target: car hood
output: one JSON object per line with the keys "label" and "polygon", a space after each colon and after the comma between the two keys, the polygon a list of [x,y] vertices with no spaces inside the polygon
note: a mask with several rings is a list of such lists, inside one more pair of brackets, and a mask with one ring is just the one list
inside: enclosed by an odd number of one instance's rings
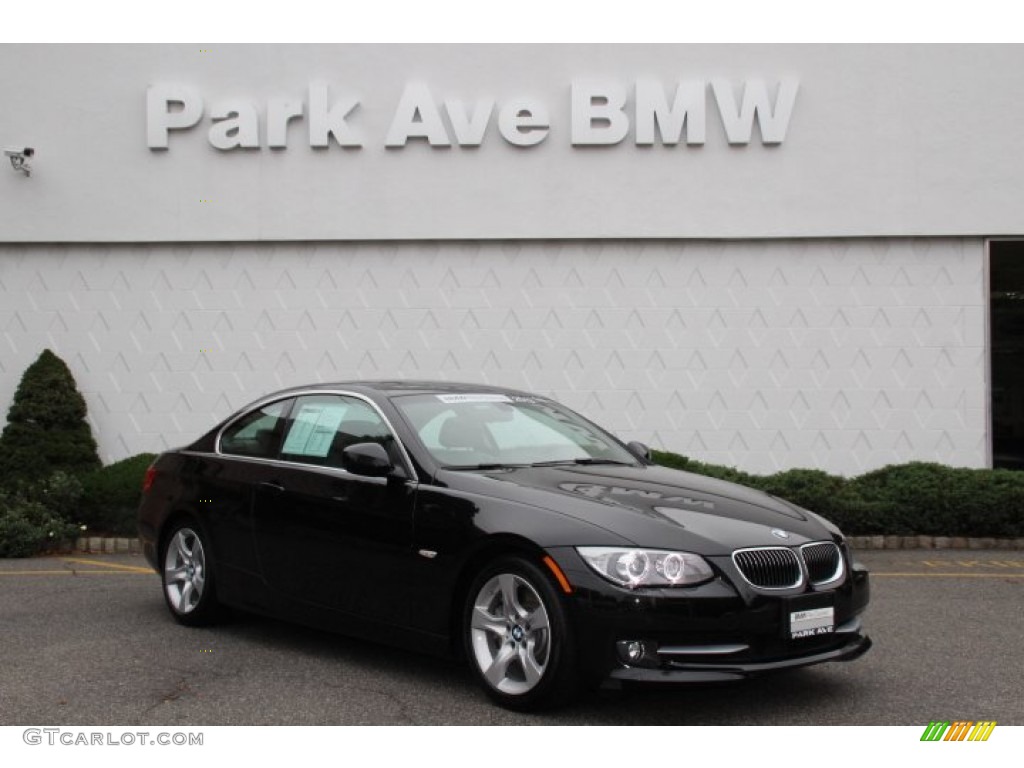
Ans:
{"label": "car hood", "polygon": [[[463,491],[507,499],[559,512],[611,531],[636,546],[686,549],[707,555],[726,554],[740,547],[771,545],[797,545],[811,541],[833,539],[823,519],[768,494],[725,481],[658,466],[559,466],[549,467],[526,467],[474,472],[454,471],[444,473],[444,483]],[[565,545],[587,545],[587,541],[573,541]]]}

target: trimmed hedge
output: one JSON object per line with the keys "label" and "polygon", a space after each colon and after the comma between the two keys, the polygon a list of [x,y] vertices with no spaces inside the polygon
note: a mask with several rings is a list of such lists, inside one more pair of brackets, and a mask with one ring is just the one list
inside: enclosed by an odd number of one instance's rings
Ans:
{"label": "trimmed hedge", "polygon": [[90,535],[137,536],[137,514],[141,493],[141,486],[146,470],[156,457],[153,453],[142,453],[101,468],[82,477],[83,492],[78,512],[81,523],[85,524]]}
{"label": "trimmed hedge", "polygon": [[661,465],[739,483],[764,491],[822,515],[837,525],[848,535],[916,535],[994,537],[1024,537],[1024,472],[1008,470],[969,469],[919,462],[888,466],[857,477],[846,478],[815,470],[795,469],[765,476],[754,475],[720,465],[707,464],[670,452],[652,451],[654,461]]}

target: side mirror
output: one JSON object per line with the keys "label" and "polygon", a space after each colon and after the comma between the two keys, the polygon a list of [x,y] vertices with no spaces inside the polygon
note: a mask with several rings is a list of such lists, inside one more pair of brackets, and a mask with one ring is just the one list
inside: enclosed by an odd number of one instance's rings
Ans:
{"label": "side mirror", "polygon": [[626,446],[637,456],[649,462],[652,461],[652,455],[649,447],[642,443],[637,441],[631,441]]}
{"label": "side mirror", "polygon": [[383,477],[388,475],[393,471],[394,467],[385,449],[379,443],[367,442],[354,444],[345,448],[342,453],[342,462],[344,469],[354,474],[376,477]]}

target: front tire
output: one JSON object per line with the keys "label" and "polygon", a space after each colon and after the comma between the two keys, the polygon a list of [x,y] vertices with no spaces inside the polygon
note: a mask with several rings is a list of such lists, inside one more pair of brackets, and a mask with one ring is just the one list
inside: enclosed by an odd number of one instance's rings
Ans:
{"label": "front tire", "polygon": [[161,559],[162,566],[161,575],[165,600],[172,615],[179,623],[189,626],[200,626],[212,623],[219,617],[220,609],[216,594],[216,587],[208,543],[199,525],[190,520],[178,521],[166,539]]}
{"label": "front tire", "polygon": [[475,677],[490,698],[500,705],[514,710],[534,710],[566,703],[575,694],[577,677],[572,632],[562,600],[546,574],[531,561],[517,557],[506,557],[494,562],[480,572],[470,587],[464,613],[463,632],[466,654]]}

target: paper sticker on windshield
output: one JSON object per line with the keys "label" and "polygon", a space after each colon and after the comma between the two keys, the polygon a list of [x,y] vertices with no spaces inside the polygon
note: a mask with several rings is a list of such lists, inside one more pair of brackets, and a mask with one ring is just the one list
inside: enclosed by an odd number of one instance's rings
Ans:
{"label": "paper sticker on windshield", "polygon": [[437,399],[442,402],[447,404],[466,403],[507,403],[511,402],[510,398],[503,394],[447,394],[443,395],[436,395]]}
{"label": "paper sticker on windshield", "polygon": [[293,417],[293,424],[286,438],[282,453],[319,457],[327,457],[337,429],[347,409],[347,405],[332,403],[308,403],[301,406],[297,415]]}

